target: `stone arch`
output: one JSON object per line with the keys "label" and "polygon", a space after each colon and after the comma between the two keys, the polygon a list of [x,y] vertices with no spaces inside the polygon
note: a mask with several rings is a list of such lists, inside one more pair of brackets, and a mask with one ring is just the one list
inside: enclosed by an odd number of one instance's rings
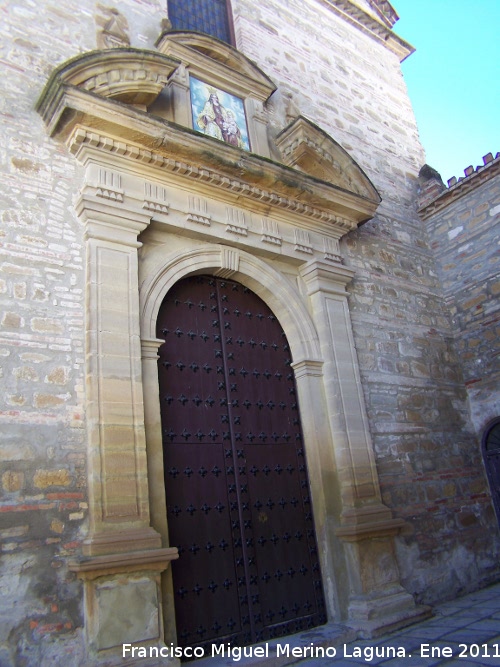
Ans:
{"label": "stone arch", "polygon": [[[317,360],[321,358],[317,333],[315,327],[305,306],[293,286],[280,274],[259,258],[243,251],[235,250],[223,245],[205,244],[181,254],[176,253],[167,258],[163,257],[149,273],[140,288],[141,318],[141,337],[145,340],[155,339],[156,321],[162,300],[172,285],[182,278],[192,274],[210,272],[237,280],[254,291],[268,305],[278,318],[288,338],[295,363],[304,360]],[[234,268],[229,268],[226,264],[231,264]]]}
{"label": "stone arch", "polygon": [[[219,244],[201,244],[191,250],[165,255],[162,247],[151,253],[139,291],[142,351],[142,373],[151,524],[162,536],[164,546],[169,546],[165,491],[163,476],[163,452],[157,363],[159,346],[163,341],[156,338],[156,324],[160,306],[169,289],[181,279],[190,275],[209,273],[234,280],[248,287],[266,303],[277,317],[286,335],[292,353],[305,446],[311,485],[311,496],[323,576],[323,582],[329,618],[338,616],[337,597],[327,571],[332,567],[328,561],[331,548],[322,471],[326,458],[333,455],[330,441],[331,435],[322,417],[326,408],[324,401],[321,352],[316,328],[299,294],[285,277],[261,259],[246,252]],[[171,573],[169,569],[163,578],[165,641],[177,641],[171,621],[174,616]],[[329,453],[320,452],[325,446]]]}
{"label": "stone arch", "polygon": [[497,520],[500,526],[500,415],[486,423],[483,433],[482,440],[482,454],[487,477],[489,483],[492,502],[497,516]]}

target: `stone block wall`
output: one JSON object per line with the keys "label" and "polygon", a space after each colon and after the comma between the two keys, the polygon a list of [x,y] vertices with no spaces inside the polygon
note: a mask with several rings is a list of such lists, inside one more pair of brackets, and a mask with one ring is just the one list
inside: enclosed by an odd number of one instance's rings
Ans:
{"label": "stone block wall", "polygon": [[76,162],[59,147],[51,143],[33,107],[60,47],[62,53],[70,47],[55,39],[40,45],[34,26],[32,36],[22,29],[22,21],[29,21],[30,11],[25,2],[11,7],[3,25],[6,32],[2,56],[4,65],[1,133],[2,185],[0,196],[0,343],[2,391],[0,395],[0,522],[1,558],[0,664],[44,664],[42,655],[54,641],[73,641],[81,625],[81,586],[66,569],[66,558],[79,549],[85,525],[87,505],[86,490],[83,365],[84,359],[83,314],[84,285],[81,231],[76,224],[71,207],[77,177]]}
{"label": "stone block wall", "polygon": [[499,362],[500,342],[500,285],[498,273],[498,250],[500,235],[500,155],[495,158],[490,154],[483,158],[484,163],[474,171],[470,167],[466,172],[466,177],[459,180],[451,179],[449,189],[443,190],[422,208],[422,214],[427,223],[437,264],[438,274],[451,315],[474,427],[478,435],[482,435],[485,425],[500,414],[500,367]]}
{"label": "stone block wall", "polygon": [[[14,0],[2,4],[0,58],[2,65],[0,156],[2,183],[0,189],[0,421],[0,599],[0,665],[81,665],[82,585],[67,568],[68,558],[79,552],[87,529],[86,450],[84,364],[84,259],[82,230],[73,211],[73,203],[82,181],[80,167],[62,145],[51,140],[34,106],[54,67],[77,54],[97,48],[97,30],[110,14],[94,3],[70,1],[63,4],[44,0],[38,3]],[[125,11],[133,46],[152,48],[165,13],[164,2],[119,2]]]}
{"label": "stone block wall", "polygon": [[344,237],[342,247],[346,264],[357,272],[349,288],[351,315],[384,502],[399,516],[408,520],[407,532],[398,539],[399,564],[404,584],[420,601],[429,602],[470,590],[498,576],[499,539],[481,459],[480,442],[472,426],[463,375],[460,348],[455,345],[455,328],[434,253],[438,242],[417,214],[418,173],[425,159],[401,71],[399,57],[342,18],[324,2],[268,2],[264,7],[242,1],[233,3],[238,46],[267,72],[279,86],[268,105],[276,131],[284,114],[301,113],[320,126],[352,154],[376,186],[383,200],[376,218]]}
{"label": "stone block wall", "polygon": [[268,104],[274,132],[281,130],[284,116],[300,113],[316,123],[336,140],[361,166],[378,189],[385,202],[412,207],[418,171],[424,162],[424,152],[419,142],[416,124],[401,71],[398,56],[346,21],[327,2],[312,0],[283,2],[279,0],[258,4],[245,0],[239,0],[233,4],[237,47],[260,66],[279,87]]}

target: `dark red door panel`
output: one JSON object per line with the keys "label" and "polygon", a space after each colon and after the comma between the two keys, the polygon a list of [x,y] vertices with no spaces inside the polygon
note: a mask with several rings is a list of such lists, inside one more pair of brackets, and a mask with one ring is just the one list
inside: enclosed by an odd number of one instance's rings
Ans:
{"label": "dark red door panel", "polygon": [[204,645],[225,640],[241,645],[285,635],[326,622],[322,589],[297,401],[289,347],[280,323],[260,298],[239,283],[206,276],[198,276],[180,281],[165,298],[159,313],[157,335],[166,341],[160,348],[159,374],[164,452],[165,482],[170,543],[179,547],[180,557],[172,566],[179,645]]}

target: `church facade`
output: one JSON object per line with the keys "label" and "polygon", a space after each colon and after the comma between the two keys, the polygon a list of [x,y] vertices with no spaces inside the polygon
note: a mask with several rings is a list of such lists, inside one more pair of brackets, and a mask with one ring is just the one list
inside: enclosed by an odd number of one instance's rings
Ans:
{"label": "church facade", "polygon": [[446,188],[426,163],[399,64],[414,50],[393,31],[398,14],[386,0],[273,0],[262,6],[243,0],[200,3],[124,0],[115,6],[83,2],[66,4],[11,2],[5,16],[0,292],[1,302],[1,562],[0,663],[5,664],[124,665],[123,647],[205,649],[215,642],[244,646],[297,633],[328,623],[343,623],[364,638],[428,617],[432,603],[499,580],[497,515],[500,469],[498,375],[498,280],[493,249],[498,239],[499,157],[485,156],[484,165]]}

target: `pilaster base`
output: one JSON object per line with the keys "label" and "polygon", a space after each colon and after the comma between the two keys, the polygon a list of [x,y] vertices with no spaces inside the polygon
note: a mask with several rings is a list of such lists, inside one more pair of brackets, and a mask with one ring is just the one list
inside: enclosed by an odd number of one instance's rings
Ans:
{"label": "pilaster base", "polygon": [[381,592],[379,597],[372,596],[371,599],[351,600],[349,606],[349,619],[346,624],[351,628],[355,629],[359,638],[367,639],[377,637],[423,620],[432,616],[432,608],[426,605],[416,606],[413,597],[403,589],[397,592],[388,594]]}
{"label": "pilaster base", "polygon": [[[160,576],[172,560],[178,557],[177,548],[165,548],[153,550],[85,557],[69,562],[70,569],[84,580],[85,606],[85,626],[88,652],[87,665],[94,667],[111,667],[115,665],[155,665],[160,664],[177,665],[179,660],[168,658],[168,652],[159,653],[164,649]],[[136,648],[135,653],[123,649],[126,644]]]}
{"label": "pilaster base", "polygon": [[[357,630],[359,636],[363,638],[372,638],[422,620],[432,615],[431,607],[417,606],[413,598],[400,584],[400,576],[395,555],[394,538],[404,524],[403,520],[390,518],[390,509],[380,506],[378,512],[376,507],[359,512],[353,512],[351,519],[357,519],[347,523],[337,530],[337,534],[344,543],[347,557],[351,594],[348,606],[348,616],[347,625]],[[369,516],[372,521],[366,521]]]}

